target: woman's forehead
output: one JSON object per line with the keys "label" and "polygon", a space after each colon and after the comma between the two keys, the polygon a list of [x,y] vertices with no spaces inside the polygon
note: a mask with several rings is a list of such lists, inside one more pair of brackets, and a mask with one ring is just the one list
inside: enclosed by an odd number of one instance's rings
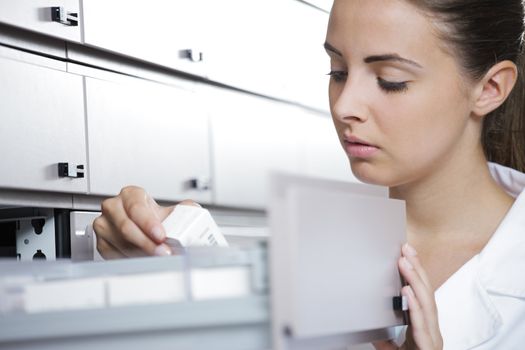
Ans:
{"label": "woman's forehead", "polygon": [[361,51],[365,55],[392,52],[407,56],[433,55],[439,48],[435,28],[429,18],[407,1],[399,0],[335,0],[331,13],[327,34],[327,42],[345,54],[355,54]]}

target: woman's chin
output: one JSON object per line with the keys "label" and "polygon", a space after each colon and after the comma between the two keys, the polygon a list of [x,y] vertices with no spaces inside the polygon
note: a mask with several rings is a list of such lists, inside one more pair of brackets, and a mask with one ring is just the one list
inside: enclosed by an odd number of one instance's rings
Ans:
{"label": "woman's chin", "polygon": [[372,185],[391,187],[397,183],[390,174],[390,173],[387,169],[383,169],[371,163],[355,161],[351,161],[351,168],[354,175],[358,180],[364,183]]}

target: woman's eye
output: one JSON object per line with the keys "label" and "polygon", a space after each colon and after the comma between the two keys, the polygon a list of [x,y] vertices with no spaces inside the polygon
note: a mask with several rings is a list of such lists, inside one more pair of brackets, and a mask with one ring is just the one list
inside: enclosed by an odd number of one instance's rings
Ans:
{"label": "woman's eye", "polygon": [[408,88],[408,83],[406,82],[393,82],[387,81],[379,77],[377,79],[379,85],[381,89],[388,93],[405,92]]}
{"label": "woman's eye", "polygon": [[327,75],[329,75],[334,82],[342,82],[346,80],[348,73],[349,72],[343,71],[335,71],[331,70]]}

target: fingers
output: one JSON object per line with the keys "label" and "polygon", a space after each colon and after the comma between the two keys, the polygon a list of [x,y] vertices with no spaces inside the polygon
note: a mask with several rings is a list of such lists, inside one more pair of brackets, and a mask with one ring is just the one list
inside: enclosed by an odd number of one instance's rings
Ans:
{"label": "fingers", "polygon": [[[123,197],[121,195],[105,200],[102,204],[102,215],[93,222],[93,228],[98,238],[102,239],[99,251],[103,251],[105,255],[114,258],[125,256],[130,257],[149,255],[171,255],[171,250],[166,244],[159,244],[154,241],[141,230],[126,211],[124,206]],[[159,221],[159,215],[154,211],[158,209],[153,207],[147,202],[149,198],[142,189],[137,188],[133,188],[135,195],[130,197],[131,191],[123,189],[123,192],[127,195],[126,199],[132,203],[141,201],[146,202],[145,206],[155,220]]]}
{"label": "fingers", "polygon": [[111,210],[106,210],[106,214],[96,219],[93,225],[97,233],[97,237],[100,237],[125,256],[128,257],[135,257],[155,254],[158,245],[153,242],[139,230],[133,222],[126,217],[121,204],[116,200]]}
{"label": "fingers", "polygon": [[424,312],[411,287],[406,285],[402,290],[402,294],[407,298],[408,302],[408,307],[410,312],[410,316],[412,336],[419,349],[433,349],[434,340],[430,333],[426,318]]}
{"label": "fingers", "polygon": [[409,261],[415,268],[422,280],[425,285],[426,285],[430,290],[432,287],[427,275],[418,258],[416,250],[411,246],[407,243],[403,245],[402,250],[402,255],[406,257]]}
{"label": "fingers", "polygon": [[104,239],[101,237],[97,236],[96,243],[97,241],[97,249],[100,254],[103,258],[107,260],[112,259],[118,259],[125,258],[126,256]]}
{"label": "fingers", "polygon": [[[429,282],[416,254],[413,253],[416,251],[410,252],[407,248],[407,244],[403,248],[403,255],[399,261],[399,267],[403,276],[412,289],[423,309],[430,315],[437,314],[437,311],[435,305],[434,291]],[[435,326],[432,323],[431,326]]]}
{"label": "fingers", "polygon": [[413,338],[420,349],[429,349],[440,348],[442,345],[442,339],[439,328],[436,303],[435,304],[434,290],[430,283],[425,271],[420,262],[416,252],[413,248],[407,244],[402,247],[403,256],[399,260],[399,268],[403,276],[409,285],[402,288],[402,294],[407,297],[408,302]]}
{"label": "fingers", "polygon": [[400,348],[392,341],[378,341],[380,342],[376,342],[372,343],[375,349],[378,350],[397,350]]}
{"label": "fingers", "polygon": [[[164,229],[161,223],[163,221],[159,215],[158,206],[145,191],[141,188],[133,186],[129,186],[122,189],[119,196],[121,199],[123,209],[135,227],[131,227],[131,225],[125,227],[131,232],[136,232],[137,229],[142,232],[153,241],[159,244],[163,242],[166,236]],[[120,222],[124,225],[128,225],[128,222]]]}
{"label": "fingers", "polygon": [[[168,245],[164,243],[166,235],[162,222],[173,210],[175,206],[167,207],[160,206],[141,187],[130,186],[122,189],[119,195],[105,200],[101,206],[103,214],[93,222],[93,228],[97,237],[97,248],[105,258],[115,258],[150,255],[171,255],[172,251]],[[185,200],[179,204],[201,206],[190,200]]]}

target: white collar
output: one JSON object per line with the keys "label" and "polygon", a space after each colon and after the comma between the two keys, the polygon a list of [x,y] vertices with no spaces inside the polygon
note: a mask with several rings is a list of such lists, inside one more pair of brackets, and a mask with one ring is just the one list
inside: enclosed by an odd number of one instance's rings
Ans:
{"label": "white collar", "polygon": [[[523,276],[525,265],[525,174],[497,164],[489,163],[489,169],[494,179],[510,194],[516,198],[515,202],[482,252],[474,257],[462,267],[436,291],[436,301],[438,305],[440,325],[445,343],[445,349],[468,349],[484,342],[493,337],[502,324],[502,318],[490,297],[492,293],[516,297],[525,297],[525,280]],[[458,310],[464,311],[458,314]]]}
{"label": "white collar", "polygon": [[494,163],[489,162],[488,165],[492,176],[499,185],[509,194],[514,197],[518,197],[521,192],[525,189],[525,174],[518,171],[514,169],[510,168]]}

